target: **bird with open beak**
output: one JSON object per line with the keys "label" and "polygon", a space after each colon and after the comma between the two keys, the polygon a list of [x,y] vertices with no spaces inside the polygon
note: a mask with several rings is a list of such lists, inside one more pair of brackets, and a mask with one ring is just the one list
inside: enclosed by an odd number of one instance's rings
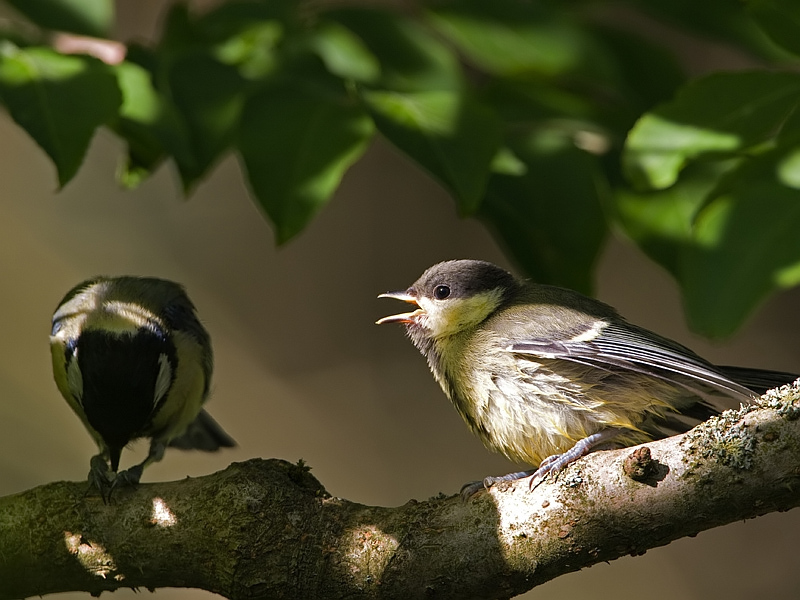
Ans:
{"label": "bird with open beak", "polygon": [[488,448],[516,461],[534,465],[538,468],[466,484],[461,493],[467,497],[495,483],[531,476],[531,487],[595,449],[630,446],[680,433],[722,410],[751,402],[767,389],[791,382],[798,377],[791,373],[713,365],[679,343],[628,322],[610,306],[571,290],[523,281],[487,261],[457,260],[432,265],[408,290],[379,295],[415,304],[415,310],[382,318],[377,323],[403,323],[410,339],[426,358],[433,375],[466,423]]}

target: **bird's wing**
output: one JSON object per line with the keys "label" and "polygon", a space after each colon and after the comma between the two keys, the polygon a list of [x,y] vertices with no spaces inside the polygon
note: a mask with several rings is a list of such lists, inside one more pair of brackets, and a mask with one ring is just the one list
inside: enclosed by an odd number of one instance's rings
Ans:
{"label": "bird's wing", "polygon": [[678,343],[636,326],[623,322],[604,322],[594,330],[565,339],[532,338],[512,340],[508,347],[511,352],[543,358],[565,360],[591,367],[616,372],[621,370],[635,372],[671,382],[705,399],[713,391],[741,401],[750,401],[758,396],[753,391],[729,378],[713,365]]}

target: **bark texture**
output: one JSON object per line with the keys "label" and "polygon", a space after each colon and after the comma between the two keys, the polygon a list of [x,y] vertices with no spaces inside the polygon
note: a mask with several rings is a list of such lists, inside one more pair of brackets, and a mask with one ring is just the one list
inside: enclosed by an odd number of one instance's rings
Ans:
{"label": "bark texture", "polygon": [[0,600],[82,589],[94,594],[123,587],[196,587],[234,599],[269,598],[403,598],[509,598],[560,575],[600,562],[642,552],[712,527],[800,505],[800,388],[788,386],[765,396],[760,404],[715,418],[684,435],[623,450],[593,453],[530,492],[527,480],[495,487],[464,502],[459,496],[439,497],[391,508],[366,506],[330,496],[305,466],[277,460],[250,459],[209,476],[118,491],[114,504],[105,505],[99,497],[86,494],[86,482],[56,482],[0,499]]}

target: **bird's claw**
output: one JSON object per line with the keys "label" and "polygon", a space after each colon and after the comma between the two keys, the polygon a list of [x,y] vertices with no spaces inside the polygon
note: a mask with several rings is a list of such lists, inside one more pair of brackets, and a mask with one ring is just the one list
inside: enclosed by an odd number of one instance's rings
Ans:
{"label": "bird's claw", "polygon": [[111,504],[113,492],[118,488],[123,487],[135,487],[139,482],[143,472],[143,465],[136,465],[124,471],[116,473],[110,470],[107,462],[103,455],[95,455],[90,461],[90,470],[88,476],[89,486],[87,490],[87,494],[93,490],[97,490],[105,504]]}
{"label": "bird's claw", "polygon": [[87,495],[94,490],[98,491],[104,503],[108,504],[111,500],[111,492],[116,475],[113,471],[110,470],[107,462],[103,455],[94,455],[90,461],[90,470],[88,474],[88,479],[89,485],[85,493]]}
{"label": "bird's claw", "polygon": [[530,477],[529,490],[533,492],[551,473],[555,477],[567,466],[596,449],[609,445],[620,432],[619,429],[609,428],[581,439],[571,448],[564,453],[551,455],[542,460],[538,468],[534,470],[523,471],[495,477],[487,477],[481,482],[471,482],[462,487],[461,494],[463,498],[467,499],[482,489],[487,489],[496,483],[513,481],[526,477]]}
{"label": "bird's claw", "polygon": [[481,481],[475,481],[464,484],[460,490],[460,494],[463,500],[469,500],[472,496],[481,491],[488,488],[487,484],[485,479]]}
{"label": "bird's claw", "polygon": [[113,484],[116,487],[124,487],[129,486],[134,487],[139,484],[143,471],[143,466],[140,464],[118,473]]}
{"label": "bird's claw", "polygon": [[464,485],[461,489],[460,493],[463,499],[467,500],[478,492],[491,487],[497,483],[508,482],[512,482],[530,475],[534,472],[530,470],[512,473],[502,476],[489,476],[480,481],[471,482]]}
{"label": "bird's claw", "polygon": [[529,482],[529,491],[533,491],[546,480],[548,476],[552,473],[554,477],[557,477],[561,470],[574,460],[564,454],[557,454],[546,457],[541,463],[539,467],[532,473]]}

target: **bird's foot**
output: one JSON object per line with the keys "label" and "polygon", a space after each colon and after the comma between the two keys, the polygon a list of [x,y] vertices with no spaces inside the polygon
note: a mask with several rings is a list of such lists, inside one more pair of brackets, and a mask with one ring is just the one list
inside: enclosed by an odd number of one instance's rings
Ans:
{"label": "bird's foot", "polygon": [[114,487],[134,487],[139,484],[143,471],[143,464],[138,464],[124,471],[119,472],[113,484]]}
{"label": "bird's foot", "polygon": [[101,454],[92,457],[90,461],[90,470],[88,474],[89,486],[84,494],[88,494],[96,489],[105,503],[109,503],[111,499],[111,491],[113,488],[113,483],[117,474],[110,470],[108,463],[104,456]]}
{"label": "bird's foot", "polygon": [[87,493],[93,490],[97,490],[106,505],[111,503],[113,494],[116,489],[123,487],[134,487],[139,483],[143,470],[143,464],[136,465],[124,471],[116,472],[110,470],[108,463],[103,455],[95,455],[90,462],[90,469],[88,477],[89,485]]}
{"label": "bird's foot", "polygon": [[557,454],[546,457],[532,474],[529,484],[531,492],[540,485],[551,472],[555,476],[567,466],[593,451],[606,446],[620,433],[620,429],[606,429],[579,440],[572,448],[561,454]]}
{"label": "bird's foot", "polygon": [[610,445],[611,441],[620,433],[619,429],[610,428],[598,432],[580,440],[566,452],[549,456],[542,461],[537,469],[512,473],[502,476],[490,476],[481,481],[470,482],[463,486],[460,493],[465,500],[482,490],[487,489],[496,483],[509,482],[530,476],[529,488],[531,492],[538,487],[551,473],[555,476],[565,467],[594,450]]}
{"label": "bird's foot", "polygon": [[534,473],[534,470],[511,473],[503,476],[489,476],[480,481],[471,482],[464,485],[461,489],[460,494],[465,501],[478,492],[488,488],[497,483],[515,481],[526,477]]}

